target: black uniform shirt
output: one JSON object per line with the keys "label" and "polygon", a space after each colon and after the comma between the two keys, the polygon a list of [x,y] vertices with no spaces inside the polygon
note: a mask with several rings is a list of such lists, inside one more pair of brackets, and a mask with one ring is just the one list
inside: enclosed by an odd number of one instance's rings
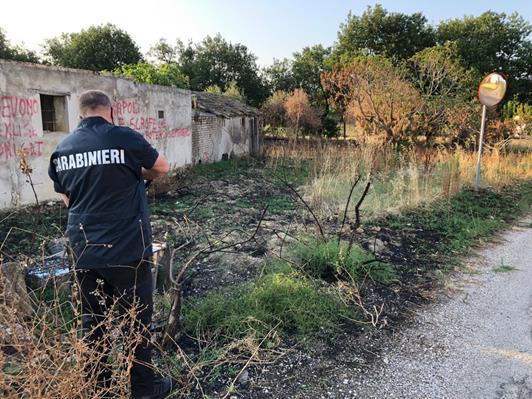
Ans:
{"label": "black uniform shirt", "polygon": [[127,127],[116,126],[99,117],[90,117],[82,120],[74,132],[61,141],[51,156],[48,174],[54,182],[55,191],[66,195],[69,199],[69,212],[67,233],[77,268],[98,268],[129,263],[151,257],[151,231],[144,183],[141,173],[141,168],[151,169],[158,156],[157,151],[138,133]]}

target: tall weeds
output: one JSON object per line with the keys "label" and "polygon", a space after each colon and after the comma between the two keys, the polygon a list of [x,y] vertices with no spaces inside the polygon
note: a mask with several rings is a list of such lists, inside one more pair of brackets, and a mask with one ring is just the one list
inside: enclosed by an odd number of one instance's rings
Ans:
{"label": "tall weeds", "polygon": [[[358,146],[341,142],[326,143],[316,141],[292,142],[282,146],[274,145],[267,148],[267,154],[270,166],[276,173],[281,175],[290,172],[293,178],[303,185],[304,198],[324,217],[340,214],[349,194],[350,185],[356,176],[371,175],[373,186],[362,207],[364,217],[374,217],[431,202],[439,198],[452,196],[462,189],[471,185],[474,178],[476,159],[476,153],[460,149],[414,149],[399,151],[392,146],[381,142],[368,142]],[[484,151],[482,165],[482,185],[496,188],[513,183],[517,180],[532,179],[532,152],[510,150],[496,146]]]}

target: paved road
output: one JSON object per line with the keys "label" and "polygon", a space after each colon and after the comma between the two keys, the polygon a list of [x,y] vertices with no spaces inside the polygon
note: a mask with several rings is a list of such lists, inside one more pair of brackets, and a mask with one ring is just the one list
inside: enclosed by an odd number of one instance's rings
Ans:
{"label": "paved road", "polygon": [[532,399],[532,238],[531,217],[503,236],[501,244],[489,245],[479,253],[480,257],[469,260],[472,271],[455,277],[453,283],[458,291],[419,312],[411,326],[400,332],[388,343],[374,369],[360,376],[352,375],[348,384],[353,398],[463,399]]}

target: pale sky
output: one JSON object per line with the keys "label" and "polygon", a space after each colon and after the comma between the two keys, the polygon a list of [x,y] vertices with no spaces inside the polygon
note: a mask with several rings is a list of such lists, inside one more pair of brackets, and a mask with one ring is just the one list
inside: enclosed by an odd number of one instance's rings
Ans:
{"label": "pale sky", "polygon": [[309,0],[151,0],[112,1],[108,0],[2,0],[0,8],[0,26],[7,34],[7,38],[14,44],[24,43],[26,47],[38,51],[45,38],[51,38],[63,32],[76,32],[91,25],[97,25],[110,22],[129,33],[144,53],[160,38],[165,37],[170,43],[180,38],[184,43],[191,39],[196,42],[208,35],[220,34],[229,41],[245,44],[258,58],[258,63],[263,66],[271,64],[273,58],[291,57],[292,53],[308,45],[321,44],[328,46],[334,43],[341,22],[345,21],[349,9],[359,16],[369,4],[381,3],[386,10],[408,13],[422,11],[431,23],[450,18],[459,18],[465,15],[477,15],[489,9],[507,13],[517,12],[530,22],[532,18],[532,0],[502,0],[498,1],[464,0],[435,0],[431,1],[395,0],[368,1],[354,0],[331,0],[327,1]]}

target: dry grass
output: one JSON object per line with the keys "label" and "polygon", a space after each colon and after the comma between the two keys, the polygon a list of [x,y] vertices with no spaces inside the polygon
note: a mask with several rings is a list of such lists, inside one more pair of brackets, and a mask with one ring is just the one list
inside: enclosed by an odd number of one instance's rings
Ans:
{"label": "dry grass", "polygon": [[[145,332],[136,327],[135,317],[139,307],[133,306],[124,315],[117,315],[110,310],[97,327],[102,326],[107,332],[103,338],[109,358],[112,372],[110,384],[103,388],[97,386],[96,364],[104,358],[104,353],[80,335],[81,323],[80,305],[76,292],[71,292],[69,287],[57,288],[53,291],[41,289],[30,293],[32,303],[29,312],[21,312],[12,300],[18,300],[9,295],[14,291],[0,289],[0,368],[2,372],[0,379],[0,398],[14,398],[49,399],[53,398],[70,399],[126,398],[130,396],[129,378],[135,349],[140,343]],[[51,291],[53,297],[47,297]]]}
{"label": "dry grass", "polygon": [[[466,187],[471,186],[474,179],[477,154],[458,148],[454,150],[444,149],[427,150],[417,149],[399,152],[391,146],[377,140],[357,146],[334,142],[326,144],[308,141],[304,143],[292,143],[282,146],[272,146],[268,148],[267,154],[271,167],[279,174],[285,173],[288,168],[305,183],[302,188],[306,200],[325,217],[340,214],[349,194],[350,187],[355,178],[360,175],[372,181],[372,188],[361,209],[365,217],[375,217],[413,207],[444,197],[449,197]],[[532,179],[532,152],[525,150],[517,151],[506,146],[494,146],[485,150],[482,163],[482,185],[497,188],[521,180]]]}

